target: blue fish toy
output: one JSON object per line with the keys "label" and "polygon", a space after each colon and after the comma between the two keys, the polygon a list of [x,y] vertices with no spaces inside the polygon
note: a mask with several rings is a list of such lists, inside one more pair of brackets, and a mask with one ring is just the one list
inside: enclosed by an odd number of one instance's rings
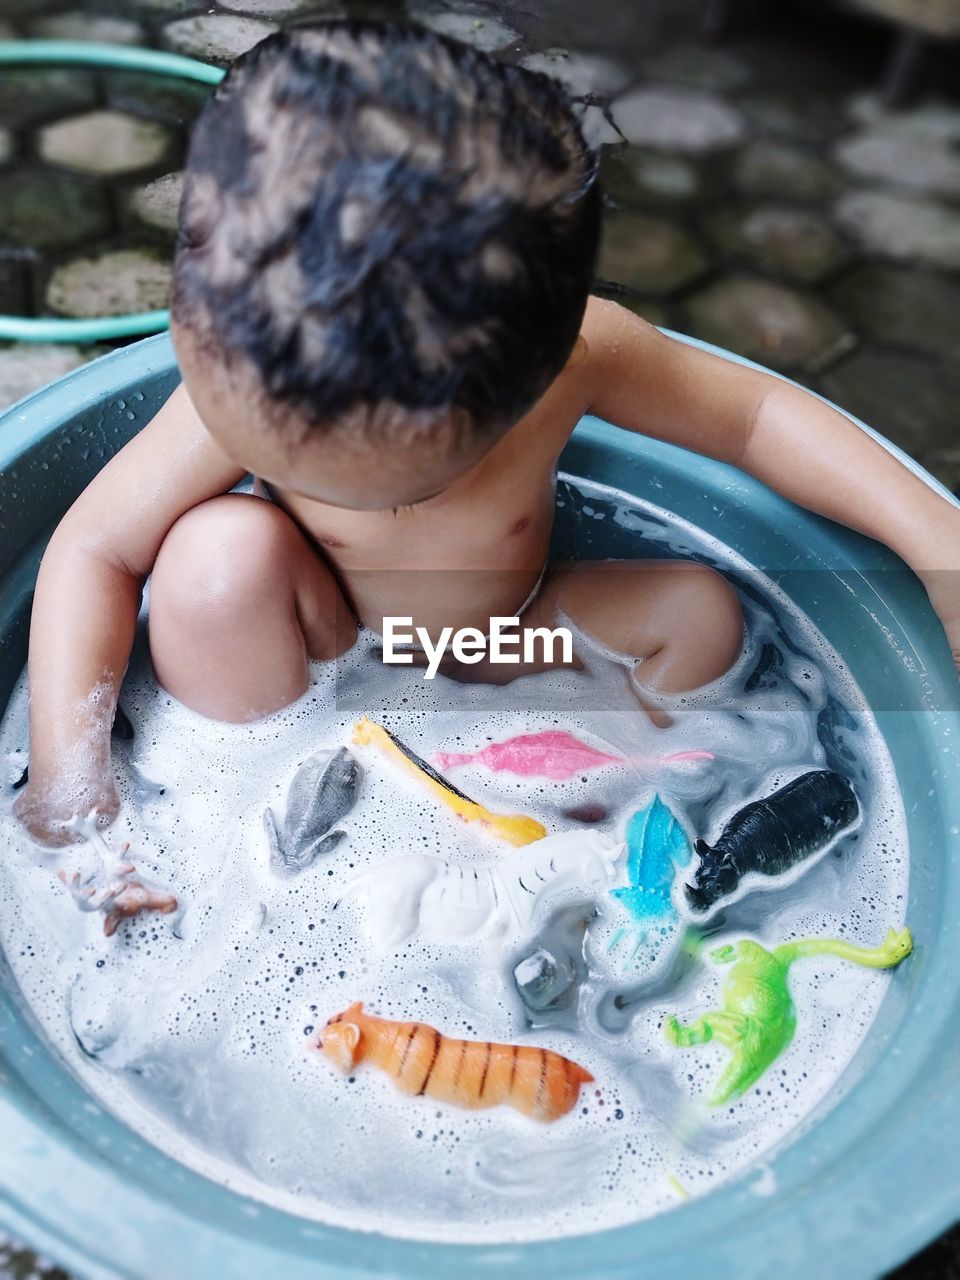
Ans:
{"label": "blue fish toy", "polygon": [[651,803],[633,815],[628,824],[625,835],[627,851],[626,864],[627,884],[609,891],[636,923],[616,928],[607,948],[612,953],[626,938],[631,945],[624,966],[629,966],[652,930],[662,939],[674,929],[678,918],[670,895],[678,871],[690,863],[693,852],[692,845],[683,827],[667,805],[655,794]]}
{"label": "blue fish toy", "polygon": [[677,870],[688,865],[692,857],[692,846],[683,828],[667,805],[656,794],[651,803],[633,815],[628,824],[626,833],[628,885],[610,891],[620,901],[635,920],[652,923],[675,914],[671,899],[671,891]]}

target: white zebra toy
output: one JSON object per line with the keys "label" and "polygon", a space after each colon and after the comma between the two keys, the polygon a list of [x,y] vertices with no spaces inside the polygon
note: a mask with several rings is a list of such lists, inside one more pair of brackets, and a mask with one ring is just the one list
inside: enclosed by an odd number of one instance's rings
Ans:
{"label": "white zebra toy", "polygon": [[506,941],[524,936],[542,903],[561,895],[590,898],[609,885],[623,847],[598,831],[572,831],[542,838],[491,864],[450,863],[427,855],[413,855],[388,860],[355,878],[344,895],[361,895],[368,930],[375,943],[386,950],[400,946],[415,934],[442,941],[464,942],[487,936]]}

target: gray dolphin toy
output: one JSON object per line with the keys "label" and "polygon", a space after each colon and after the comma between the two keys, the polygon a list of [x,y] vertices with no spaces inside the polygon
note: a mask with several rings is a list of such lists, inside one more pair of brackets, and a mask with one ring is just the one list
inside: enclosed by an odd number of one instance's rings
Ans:
{"label": "gray dolphin toy", "polygon": [[332,851],[347,835],[335,827],[354,807],[362,773],[360,765],[345,747],[335,751],[325,751],[311,757],[298,768],[288,790],[285,816],[280,826],[269,806],[264,812],[263,821],[269,845],[271,869],[279,875],[294,875],[308,868],[320,857]]}

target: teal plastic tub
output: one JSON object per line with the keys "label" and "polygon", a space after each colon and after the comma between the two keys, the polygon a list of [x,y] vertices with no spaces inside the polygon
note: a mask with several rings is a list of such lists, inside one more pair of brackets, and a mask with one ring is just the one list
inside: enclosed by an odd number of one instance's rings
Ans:
{"label": "teal plastic tub", "polygon": [[[800,510],[734,469],[585,419],[561,461],[566,472],[607,483],[680,514],[761,567],[808,613],[843,657],[871,703],[895,765],[906,806],[911,854],[908,918],[916,943],[914,954],[896,970],[878,1016],[848,1070],[799,1135],[765,1163],[706,1197],[631,1227],[549,1243],[497,1247],[426,1245],[329,1228],[263,1206],[202,1178],[155,1149],[101,1108],[48,1047],[4,969],[0,986],[0,1226],[83,1276],[186,1280],[379,1276],[473,1280],[483,1277],[737,1278],[743,1280],[876,1277],[914,1252],[960,1217],[960,767],[960,699],[948,647],[919,583],[883,547]],[[25,659],[31,594],[44,542],[63,512],[108,458],[149,419],[177,381],[172,349],[165,335],[116,352],[19,403],[0,420],[0,697],[4,706]],[[565,521],[557,528],[563,554],[597,557],[638,554],[631,533],[610,523]]]}

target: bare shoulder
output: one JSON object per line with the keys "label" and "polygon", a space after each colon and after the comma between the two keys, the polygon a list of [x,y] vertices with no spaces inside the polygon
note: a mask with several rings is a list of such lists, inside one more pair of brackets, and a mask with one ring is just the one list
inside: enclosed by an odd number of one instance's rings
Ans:
{"label": "bare shoulder", "polygon": [[598,382],[628,361],[634,369],[643,369],[651,379],[655,379],[662,363],[677,345],[648,322],[614,301],[590,296],[580,332],[586,348],[581,377],[594,389]]}
{"label": "bare shoulder", "polygon": [[164,536],[179,516],[206,499],[229,491],[244,476],[244,469],[228,458],[206,430],[182,384],[173,392],[151,421],[108,462],[81,494],[62,521],[57,536],[100,550],[142,575],[148,573]]}
{"label": "bare shoulder", "polygon": [[588,298],[581,330],[582,335],[589,345],[591,341],[602,346],[629,334],[631,341],[646,339],[651,342],[662,340],[662,336],[654,326],[615,301],[592,295]]}
{"label": "bare shoulder", "polygon": [[245,469],[229,458],[208,431],[182,382],[171,394],[151,420],[128,442],[95,479],[90,487],[110,487],[119,494],[142,491],[146,487],[176,504],[179,494],[188,506],[197,500],[197,496],[206,497],[227,491],[243,477]]}
{"label": "bare shoulder", "polygon": [[190,397],[185,384],[180,382],[140,434],[141,436],[148,432],[156,435],[162,433],[175,433],[185,438],[193,437],[198,441],[209,442],[211,447],[216,447]]}
{"label": "bare shoulder", "polygon": [[125,447],[115,461],[136,461],[155,467],[159,475],[168,470],[177,472],[182,477],[184,473],[214,477],[229,488],[244,474],[244,469],[231,460],[209,433],[191,399],[185,385],[181,382],[147,424]]}
{"label": "bare shoulder", "polygon": [[624,323],[631,331],[637,326],[643,338],[647,332],[653,339],[661,337],[653,327],[616,304],[596,297],[589,297],[577,342],[564,368],[511,435],[516,441],[522,437],[534,440],[547,449],[558,453],[566,442],[580,418],[594,408],[597,387],[613,373],[610,357],[624,345]]}

